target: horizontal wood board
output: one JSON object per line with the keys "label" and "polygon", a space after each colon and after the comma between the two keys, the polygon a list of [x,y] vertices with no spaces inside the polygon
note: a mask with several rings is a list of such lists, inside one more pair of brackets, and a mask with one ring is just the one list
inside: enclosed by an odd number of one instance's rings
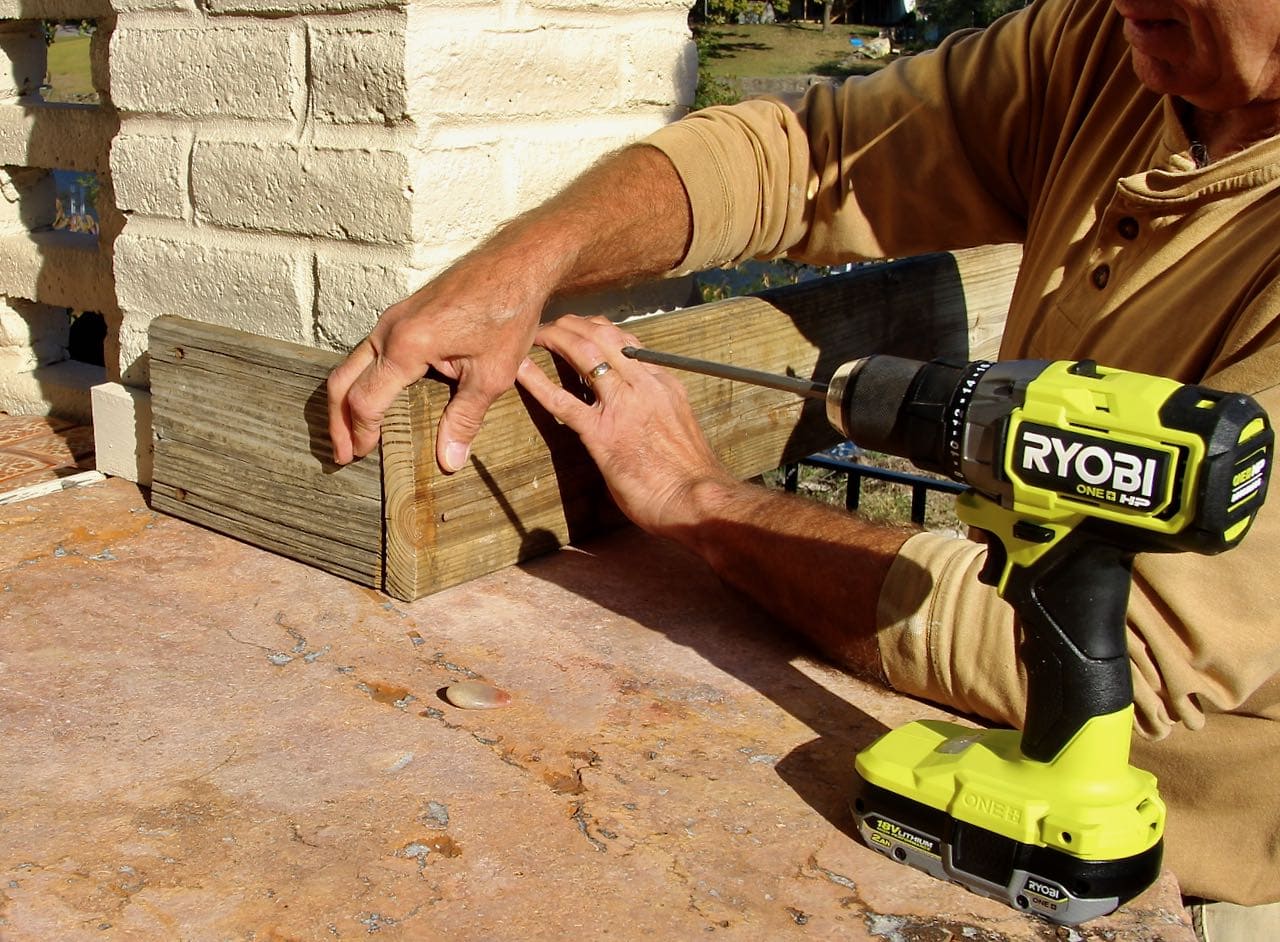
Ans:
{"label": "horizontal wood board", "polygon": [[[331,462],[324,379],[340,358],[329,352],[174,317],[161,317],[150,327],[155,450],[153,507],[409,601],[572,542],[580,542],[621,523],[596,470],[575,436],[515,389],[500,397],[489,414],[466,469],[444,476],[435,463],[434,430],[450,391],[445,384],[424,379],[404,392],[385,418],[381,451],[342,469]],[[635,320],[627,325],[648,347],[776,372],[825,378],[846,359],[879,351],[915,356],[993,356],[1018,261],[1017,249],[1003,247],[915,258],[856,270],[847,275]],[[679,373],[713,446],[737,476],[750,477],[825,447],[837,439],[819,404],[774,391]],[[550,373],[556,366],[538,350],[534,358]]]}
{"label": "horizontal wood board", "polygon": [[[452,476],[441,473],[434,460],[434,432],[450,390],[441,384],[424,380],[410,388],[383,421],[386,592],[409,601],[570,542],[578,543],[620,522],[592,462],[571,432],[559,426],[516,389],[502,396],[490,410],[467,467]],[[856,270],[848,275],[631,321],[627,326],[647,347],[780,373],[825,378],[851,357],[882,351],[924,359],[940,355],[968,358],[972,339],[989,355],[1007,307],[1019,256],[1016,249],[1001,248],[928,256]],[[680,374],[712,446],[735,474],[746,479],[836,443],[839,437],[826,421],[822,404],[783,393],[693,374]],[[542,355],[536,361],[549,373],[555,367]]]}
{"label": "horizontal wood board", "polygon": [[160,510],[366,585],[381,586],[383,570],[381,471],[378,455],[341,469],[331,461],[324,380],[340,358],[334,353],[169,316],[157,318],[150,327],[150,348],[154,454],[152,506]]}

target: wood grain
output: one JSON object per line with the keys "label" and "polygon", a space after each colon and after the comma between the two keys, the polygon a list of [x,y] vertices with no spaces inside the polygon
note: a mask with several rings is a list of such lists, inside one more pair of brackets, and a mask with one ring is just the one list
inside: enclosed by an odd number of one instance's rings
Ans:
{"label": "wood grain", "polygon": [[151,505],[161,510],[369,586],[382,584],[381,470],[378,456],[340,469],[330,458],[324,380],[339,358],[337,354],[166,315],[155,320],[149,328],[155,456]]}
{"label": "wood grain", "polygon": [[[467,466],[455,475],[440,474],[434,458],[434,430],[451,390],[443,383],[422,379],[399,397],[384,419],[381,452],[341,469],[330,460],[324,381],[338,357],[332,353],[173,317],[161,317],[151,327],[152,388],[156,447],[152,506],[409,601],[569,543],[579,543],[622,522],[596,469],[576,438],[515,388],[492,406]],[[1017,248],[999,247],[928,256],[863,268],[841,276],[634,320],[627,325],[647,347],[776,372],[825,378],[844,360],[880,351],[921,358],[943,355],[964,358],[994,355],[1019,258]],[[691,374],[680,374],[711,444],[735,474],[748,478],[835,443],[820,403],[773,391]],[[551,375],[557,366],[539,350],[534,359]]]}
{"label": "wood grain", "polygon": [[[467,467],[452,476],[440,473],[434,459],[434,431],[450,390],[443,384],[425,381],[413,385],[383,421],[383,447],[386,538],[386,591],[401,599],[414,599],[568,543],[578,543],[621,522],[594,466],[576,439],[515,389],[492,406]],[[1007,306],[1019,253],[1006,247],[924,257],[855,271],[847,275],[632,321],[627,326],[647,347],[787,374],[825,378],[843,361],[876,351],[926,359],[933,356],[971,357],[970,338],[990,354]],[[840,438],[827,423],[821,404],[783,393],[692,374],[682,374],[693,407],[715,450],[735,474],[746,479],[833,444]],[[534,358],[549,374],[554,369],[547,356]]]}

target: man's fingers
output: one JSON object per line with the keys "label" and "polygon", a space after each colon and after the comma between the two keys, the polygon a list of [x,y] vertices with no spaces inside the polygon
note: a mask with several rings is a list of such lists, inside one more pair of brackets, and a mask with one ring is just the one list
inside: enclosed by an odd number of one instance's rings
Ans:
{"label": "man's fingers", "polygon": [[525,358],[520,365],[517,374],[517,381],[554,417],[580,435],[583,430],[583,422],[592,410],[573,394],[554,382],[530,358]]}
{"label": "man's fingers", "polygon": [[382,420],[387,409],[400,393],[415,377],[404,375],[390,360],[384,357],[372,357],[351,385],[346,394],[346,405],[353,452],[356,457],[367,455],[377,448],[380,440]]}
{"label": "man's fingers", "polygon": [[328,397],[329,429],[335,460],[338,464],[346,464],[373,451],[379,444],[383,414],[406,383],[394,366],[384,357],[378,356],[371,341],[366,337],[328,377],[326,385]]}
{"label": "man's fingers", "polygon": [[485,415],[494,400],[504,391],[505,387],[490,391],[481,384],[478,377],[463,370],[458,385],[442,414],[437,433],[437,459],[442,469],[449,473],[455,472],[463,467],[468,460],[472,443],[480,429]]}
{"label": "man's fingers", "polygon": [[348,464],[353,460],[354,454],[350,426],[351,422],[345,396],[347,385],[341,382],[336,374],[331,374],[327,381],[328,407],[328,427],[332,450],[333,460],[340,465]]}
{"label": "man's fingers", "polygon": [[348,393],[355,381],[373,360],[372,345],[366,339],[354,348],[345,360],[331,372],[326,383],[328,402],[328,426],[335,463],[346,464],[355,458],[352,433],[352,420],[348,399]]}
{"label": "man's fingers", "polygon": [[[606,386],[612,381],[629,375],[637,364],[621,354],[621,348],[627,345],[628,336],[603,318],[584,319],[572,316],[564,316],[556,321],[541,327],[535,339],[536,343],[565,360],[585,381]],[[603,364],[607,364],[609,370],[603,370],[597,377],[591,374]]]}

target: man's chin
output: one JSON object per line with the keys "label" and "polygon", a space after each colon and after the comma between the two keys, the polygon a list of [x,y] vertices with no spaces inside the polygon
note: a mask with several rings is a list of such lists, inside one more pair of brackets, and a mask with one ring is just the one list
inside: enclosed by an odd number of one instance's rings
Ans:
{"label": "man's chin", "polygon": [[1178,95],[1177,72],[1169,63],[1141,54],[1134,50],[1131,56],[1133,70],[1137,78],[1148,90],[1161,95]]}

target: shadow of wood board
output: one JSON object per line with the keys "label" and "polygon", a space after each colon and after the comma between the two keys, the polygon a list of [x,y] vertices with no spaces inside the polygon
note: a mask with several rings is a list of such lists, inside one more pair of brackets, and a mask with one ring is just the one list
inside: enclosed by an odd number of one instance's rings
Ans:
{"label": "shadow of wood board", "polygon": [[[409,601],[613,528],[622,523],[592,462],[575,437],[514,388],[495,401],[465,469],[444,475],[435,463],[434,430],[451,391],[446,383],[423,379],[402,393],[384,419],[381,451],[340,469],[330,459],[324,379],[341,357],[333,353],[166,315],[150,327],[155,449],[153,507]],[[846,359],[879,351],[924,358],[934,355],[969,356],[974,338],[1002,320],[1017,264],[1017,252],[1002,248],[927,256],[861,269],[836,277],[634,320],[626,326],[648,347],[770,371],[823,378]],[[746,479],[828,446],[840,437],[826,422],[821,403],[770,390],[692,374],[679,374],[712,445],[734,474]],[[557,368],[543,351],[534,351],[534,360],[550,374]]]}

